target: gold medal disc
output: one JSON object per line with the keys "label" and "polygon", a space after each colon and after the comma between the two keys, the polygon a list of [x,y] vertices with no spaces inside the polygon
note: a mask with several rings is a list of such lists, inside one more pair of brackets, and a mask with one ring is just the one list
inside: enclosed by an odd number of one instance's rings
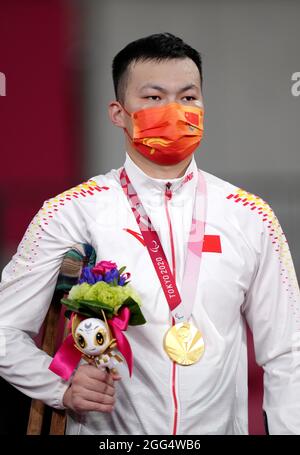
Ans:
{"label": "gold medal disc", "polygon": [[190,365],[196,363],[202,356],[204,352],[204,341],[201,332],[192,324],[186,321],[185,322],[174,324],[166,333],[164,339],[164,348],[170,359],[181,365]]}

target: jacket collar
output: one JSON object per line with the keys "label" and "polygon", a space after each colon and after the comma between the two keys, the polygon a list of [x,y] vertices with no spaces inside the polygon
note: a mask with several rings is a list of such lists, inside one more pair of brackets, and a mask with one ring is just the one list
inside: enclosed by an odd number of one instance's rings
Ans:
{"label": "jacket collar", "polygon": [[138,195],[144,198],[149,199],[156,196],[162,196],[165,192],[167,182],[171,183],[170,189],[172,192],[172,196],[186,198],[192,197],[196,188],[198,171],[195,159],[193,154],[191,160],[183,176],[171,179],[163,179],[150,177],[139,167],[135,163],[126,151],[126,159],[124,165],[125,169],[132,184]]}

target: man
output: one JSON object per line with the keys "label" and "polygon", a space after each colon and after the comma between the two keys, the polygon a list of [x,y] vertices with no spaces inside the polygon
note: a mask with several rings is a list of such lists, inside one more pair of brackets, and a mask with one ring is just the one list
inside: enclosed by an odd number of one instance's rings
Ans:
{"label": "man", "polygon": [[[177,37],[166,33],[149,36],[129,44],[114,58],[113,69],[116,99],[108,105],[111,122],[125,131],[126,155],[124,167],[99,175],[45,202],[30,224],[15,254],[2,272],[0,318],[6,353],[1,359],[1,375],[21,391],[56,408],[68,408],[67,434],[247,434],[247,362],[245,317],[253,332],[257,362],[264,368],[264,408],[271,434],[297,434],[300,430],[300,397],[298,336],[300,331],[299,290],[289,249],[277,218],[267,203],[258,197],[197,168],[193,153],[201,141],[203,126],[202,70],[200,54]],[[134,355],[134,371],[131,379],[122,368],[118,374],[108,374],[82,362],[69,384],[47,369],[52,359],[36,347],[31,338],[38,332],[50,304],[62,257],[76,243],[90,243],[97,251],[97,260],[111,260],[126,267],[131,274],[131,283],[141,295],[146,325],[129,328],[126,333]],[[196,356],[185,353],[189,365],[175,356],[167,336],[181,332],[181,341],[196,335],[199,348]],[[140,223],[148,217],[158,236],[154,243],[148,242]],[[164,271],[170,270],[167,281],[160,273],[153,258],[159,249]],[[174,307],[172,297],[181,296]],[[195,228],[194,234],[189,237],[191,225]],[[185,331],[173,332],[182,326]]]}

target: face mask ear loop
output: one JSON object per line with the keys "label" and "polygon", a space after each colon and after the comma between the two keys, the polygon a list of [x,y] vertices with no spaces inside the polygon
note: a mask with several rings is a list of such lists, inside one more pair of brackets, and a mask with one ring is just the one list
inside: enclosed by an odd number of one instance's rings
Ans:
{"label": "face mask ear loop", "polygon": [[126,106],[124,106],[120,103],[119,103],[124,111],[125,111],[126,114],[131,117],[131,113],[129,113],[125,107]]}
{"label": "face mask ear loop", "polygon": [[[127,128],[124,127],[123,129],[124,131],[127,135],[132,142],[132,137],[130,136],[128,131]],[[131,119],[131,113],[129,113],[125,107],[120,103],[121,106],[127,115],[130,116]]]}
{"label": "face mask ear loop", "polygon": [[127,135],[131,142],[133,141],[133,140],[128,131],[127,128],[124,127],[123,129],[124,131]]}

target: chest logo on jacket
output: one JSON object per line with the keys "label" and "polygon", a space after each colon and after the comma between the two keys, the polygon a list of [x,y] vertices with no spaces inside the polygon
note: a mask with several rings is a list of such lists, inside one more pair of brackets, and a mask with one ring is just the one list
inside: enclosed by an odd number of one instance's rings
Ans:
{"label": "chest logo on jacket", "polygon": [[[203,250],[201,251],[208,253],[222,253],[221,240],[219,235],[213,235],[205,234],[204,237]],[[145,243],[141,233],[139,233],[128,228],[123,228],[124,230],[133,236],[145,247]],[[157,252],[158,248],[159,248],[158,245],[152,245],[153,251]]]}

